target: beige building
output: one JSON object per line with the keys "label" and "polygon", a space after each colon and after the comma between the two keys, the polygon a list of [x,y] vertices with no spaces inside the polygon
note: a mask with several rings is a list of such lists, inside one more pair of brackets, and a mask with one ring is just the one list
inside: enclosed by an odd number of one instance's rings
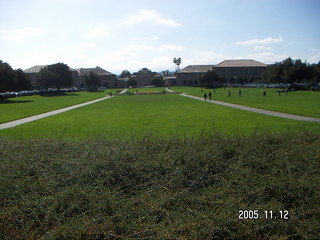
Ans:
{"label": "beige building", "polygon": [[144,68],[133,74],[129,77],[129,80],[133,80],[137,81],[137,87],[145,86],[149,86],[153,84],[151,82],[153,79],[157,74],[156,72],[153,72],[146,68]]}
{"label": "beige building", "polygon": [[262,74],[267,68],[267,64],[262,63],[254,60],[226,60],[213,67],[214,70],[216,70],[219,76],[229,82],[248,82],[256,80],[261,78]]}
{"label": "beige building", "polygon": [[94,73],[99,76],[102,86],[108,88],[112,88],[123,87],[124,85],[124,81],[118,80],[116,75],[109,72],[97,66],[96,68],[84,68],[76,69],[78,74],[78,76],[74,81],[74,85],[75,87],[82,88],[86,86],[86,75],[87,77],[90,73],[90,72]]}
{"label": "beige building", "polygon": [[[113,74],[97,66],[96,68],[86,68],[74,69],[70,68],[70,69],[72,73],[73,80],[73,84],[71,87],[83,88],[86,87],[85,81],[85,77],[89,75],[90,71],[98,75],[102,83],[102,86],[109,88],[124,87],[124,81],[118,80],[115,74]],[[31,82],[33,88],[36,89],[40,89],[40,87],[37,80],[41,69],[47,66],[48,65],[37,65],[32,67],[25,70],[24,71],[27,77]]]}
{"label": "beige building", "polygon": [[261,78],[262,73],[267,69],[267,65],[263,63],[253,60],[226,60],[216,65],[190,65],[177,72],[177,80],[170,83],[171,86],[175,85],[194,86],[200,86],[200,82],[199,79],[209,70],[216,70],[219,76],[227,82],[239,82],[252,81]]}
{"label": "beige building", "polygon": [[199,78],[203,76],[208,70],[212,70],[214,66],[215,65],[190,65],[186,67],[177,72],[176,76],[177,74],[176,82],[172,82],[171,86],[177,85],[188,86],[198,86],[200,85]]}

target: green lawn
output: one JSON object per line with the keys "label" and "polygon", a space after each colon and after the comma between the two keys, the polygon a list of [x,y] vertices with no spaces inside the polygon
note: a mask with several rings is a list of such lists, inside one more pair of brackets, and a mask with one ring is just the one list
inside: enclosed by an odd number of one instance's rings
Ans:
{"label": "green lawn", "polygon": [[133,88],[128,90],[128,92],[135,93],[160,93],[167,90],[164,89],[166,88],[160,87],[156,87],[152,88]]}
{"label": "green lawn", "polygon": [[318,132],[320,131],[320,123],[306,122],[284,119],[258,114],[199,101],[176,95],[136,95],[134,96],[119,96],[94,104],[76,109],[57,115],[26,124],[10,129],[0,131],[0,136],[27,137],[57,137],[77,139],[103,135],[104,136],[115,138],[129,137],[136,134],[144,134],[150,131],[159,136],[164,136],[183,135],[190,136],[197,135],[202,131],[209,133],[215,130],[225,133],[233,134],[238,133],[252,134],[258,129],[268,130],[272,132],[287,131],[296,131],[301,128],[305,128]]}
{"label": "green lawn", "polygon": [[[213,99],[237,104],[255,107],[264,109],[277,111],[281,112],[294,114],[307,116],[320,117],[320,92],[302,91],[288,92],[288,96],[284,92],[279,96],[276,89],[266,89],[266,94],[265,98],[262,94],[264,89],[250,88],[220,88],[215,90],[215,94],[212,89],[209,89],[197,87],[172,87],[171,89],[178,92],[182,92],[187,94],[196,96],[203,97],[204,93],[208,93],[210,90],[213,94]],[[231,93],[230,98],[228,94],[229,89]],[[239,90],[241,90],[241,96],[239,96]]]}
{"label": "green lawn", "polygon": [[39,96],[39,95],[19,97],[0,101],[0,123],[6,122],[30,116],[46,112],[65,107],[89,101],[103,97],[107,96],[107,92],[111,92],[116,93],[116,89],[115,89],[98,92],[82,92],[68,93],[64,95],[60,96]]}

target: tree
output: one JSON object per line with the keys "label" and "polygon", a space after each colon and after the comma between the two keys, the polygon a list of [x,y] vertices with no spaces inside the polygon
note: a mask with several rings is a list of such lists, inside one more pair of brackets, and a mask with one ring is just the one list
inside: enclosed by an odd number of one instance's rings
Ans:
{"label": "tree", "polygon": [[119,77],[123,77],[122,78],[131,76],[131,75],[130,71],[126,70],[123,70],[121,74],[120,73]]}
{"label": "tree", "polygon": [[138,83],[136,80],[128,80],[126,83],[126,84],[129,88],[130,86],[135,87],[139,84]]}
{"label": "tree", "polygon": [[72,85],[73,84],[73,80],[71,71],[67,64],[59,63],[55,63],[57,64],[48,65],[47,67],[49,71],[53,72],[57,76],[54,84],[57,89],[59,89],[62,87],[67,87]]}
{"label": "tree", "polygon": [[169,76],[170,73],[169,70],[164,70],[166,71],[162,71],[162,75],[166,77]]}
{"label": "tree", "polygon": [[267,69],[262,75],[262,80],[266,82],[273,83],[278,83],[283,82],[282,78],[283,78],[282,68],[282,63],[276,62],[275,64],[269,65]]}
{"label": "tree", "polygon": [[29,80],[27,78],[24,73],[21,69],[13,70],[9,64],[4,62],[3,63],[0,59],[0,92],[12,91],[16,91],[27,90],[31,88],[31,84]]}
{"label": "tree", "polygon": [[199,79],[201,84],[201,85],[211,87],[216,87],[222,85],[223,80],[220,78],[215,70],[209,70]]}
{"label": "tree", "polygon": [[164,85],[163,77],[161,75],[158,75],[154,76],[154,77],[151,82],[151,84],[157,87],[163,87]]}
{"label": "tree", "polygon": [[0,92],[3,92],[10,91],[14,90],[15,86],[14,80],[15,74],[14,70],[13,70],[9,64],[0,60]]}
{"label": "tree", "polygon": [[57,74],[56,74],[48,69],[48,67],[45,67],[40,70],[39,75],[37,80],[41,88],[48,88],[56,85],[57,79],[58,78]]}
{"label": "tree", "polygon": [[314,64],[314,74],[313,78],[314,82],[320,83],[320,62],[319,60],[318,64]]}
{"label": "tree", "polygon": [[176,72],[180,70],[179,67],[180,63],[181,65],[182,59],[180,57],[178,58],[175,57],[173,60],[173,63],[177,64],[176,65]]}
{"label": "tree", "polygon": [[275,64],[269,65],[267,70],[262,76],[264,81],[271,83],[289,83],[291,86],[295,83],[308,82],[312,82],[316,81],[316,64],[311,65],[306,62],[303,62],[299,59],[295,60],[288,58],[280,62],[276,62]]}
{"label": "tree", "polygon": [[100,85],[101,87],[101,81],[98,75],[92,72],[91,71],[87,77],[86,75],[86,80],[85,78],[86,84],[89,90],[97,90]]}
{"label": "tree", "polygon": [[21,69],[17,69],[15,72],[15,78],[16,90],[20,90],[18,91],[24,90],[28,90],[32,88],[31,83],[29,79],[28,80],[25,74]]}

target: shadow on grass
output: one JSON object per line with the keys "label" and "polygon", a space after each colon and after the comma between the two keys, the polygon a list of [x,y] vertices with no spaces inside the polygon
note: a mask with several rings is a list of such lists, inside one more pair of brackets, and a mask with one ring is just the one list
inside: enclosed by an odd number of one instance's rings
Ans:
{"label": "shadow on grass", "polygon": [[0,104],[7,104],[20,103],[24,103],[35,102],[32,100],[24,100],[18,101],[20,100],[15,101],[7,99],[3,99],[5,100],[0,100]]}
{"label": "shadow on grass", "polygon": [[71,93],[66,94],[64,93],[61,93],[57,94],[42,94],[39,96],[46,97],[51,97],[66,96],[78,96],[81,94],[74,94],[76,93],[69,94]]}

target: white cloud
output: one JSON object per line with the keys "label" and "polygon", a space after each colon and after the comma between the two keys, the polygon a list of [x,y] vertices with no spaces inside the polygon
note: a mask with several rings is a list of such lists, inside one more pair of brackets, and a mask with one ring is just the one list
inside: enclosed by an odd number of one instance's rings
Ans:
{"label": "white cloud", "polygon": [[194,55],[194,57],[190,58],[186,58],[185,62],[184,60],[184,65],[197,64],[205,64],[212,65],[217,64],[224,60],[229,59],[233,59],[230,57],[216,52],[210,51],[198,51],[192,55]]}
{"label": "white cloud", "polygon": [[38,27],[29,27],[27,28],[23,28],[15,30],[9,33],[3,35],[2,39],[7,41],[20,40],[24,40],[28,38],[33,37],[39,36],[43,34],[43,29]]}
{"label": "white cloud", "polygon": [[237,57],[237,59],[252,59],[263,62],[264,63],[270,64],[275,62],[277,61],[281,61],[289,56],[282,54],[277,54],[273,52],[269,51],[264,51],[266,52],[259,52],[250,54],[244,57]]}
{"label": "white cloud", "polygon": [[169,51],[181,51],[185,48],[184,47],[180,45],[168,44],[163,44],[158,47],[158,52],[163,52],[168,50]]}
{"label": "white cloud", "polygon": [[274,50],[270,47],[262,46],[255,46],[254,49],[256,51],[269,51]]}
{"label": "white cloud", "polygon": [[126,23],[133,24],[144,22],[151,22],[157,24],[175,27],[183,25],[171,19],[166,19],[162,17],[161,16],[157,11],[153,10],[140,10],[137,14],[131,17]]}
{"label": "white cloud", "polygon": [[240,45],[244,45],[248,46],[251,45],[255,45],[268,44],[281,42],[283,41],[282,37],[275,38],[270,37],[263,39],[259,39],[257,38],[245,41],[239,41],[235,44]]}
{"label": "white cloud", "polygon": [[147,44],[129,44],[131,45],[126,45],[123,49],[126,51],[132,51],[147,50],[151,50],[155,48],[155,46]]}
{"label": "white cloud", "polygon": [[103,25],[97,25],[99,26],[95,26],[88,32],[89,36],[96,37],[105,37],[110,35],[111,33],[109,26]]}

